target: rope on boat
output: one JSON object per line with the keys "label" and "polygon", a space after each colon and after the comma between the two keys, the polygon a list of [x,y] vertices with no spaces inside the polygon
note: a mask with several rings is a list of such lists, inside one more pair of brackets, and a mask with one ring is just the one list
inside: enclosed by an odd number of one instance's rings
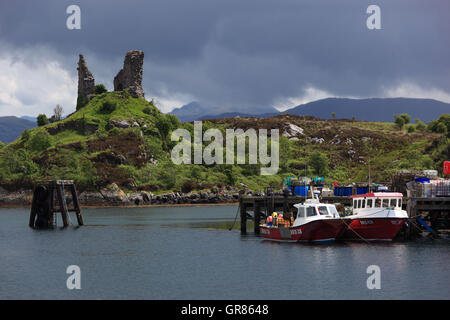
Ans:
{"label": "rope on boat", "polygon": [[367,243],[371,243],[368,241],[364,238],[358,233],[353,229],[350,226],[345,220],[346,219],[342,219],[342,220],[347,227],[349,231],[350,229],[355,234],[361,239]]}
{"label": "rope on boat", "polygon": [[239,204],[237,209],[236,214],[234,221],[232,225],[229,229],[230,232],[233,228],[237,219],[238,214],[239,212],[240,204]]}

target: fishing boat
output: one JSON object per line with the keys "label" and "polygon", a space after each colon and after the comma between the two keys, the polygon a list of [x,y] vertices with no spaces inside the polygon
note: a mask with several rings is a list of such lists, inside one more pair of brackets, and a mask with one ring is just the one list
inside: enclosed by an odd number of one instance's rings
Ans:
{"label": "fishing boat", "polygon": [[407,212],[402,209],[402,193],[386,192],[377,192],[350,196],[353,200],[353,210],[351,215],[344,218],[348,223],[348,228],[341,238],[344,240],[386,241],[392,241],[402,228],[408,218]]}
{"label": "fishing boat", "polygon": [[340,217],[335,205],[321,203],[318,198],[313,196],[313,199],[307,199],[302,203],[293,205],[297,208],[297,214],[295,219],[291,225],[281,224],[267,223],[260,225],[260,232],[264,239],[275,241],[290,242],[330,242],[340,237],[346,230],[347,226],[343,219]]}

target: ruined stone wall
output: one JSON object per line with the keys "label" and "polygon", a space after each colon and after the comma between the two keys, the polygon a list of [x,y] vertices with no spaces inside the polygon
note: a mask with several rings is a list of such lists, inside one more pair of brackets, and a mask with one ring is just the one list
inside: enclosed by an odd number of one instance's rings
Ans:
{"label": "ruined stone wall", "polygon": [[120,91],[127,90],[133,97],[138,98],[144,98],[144,92],[142,87],[143,65],[144,56],[144,52],[139,50],[133,50],[128,52],[125,57],[123,69],[121,69],[114,79],[114,91]]}
{"label": "ruined stone wall", "polygon": [[87,101],[89,95],[94,94],[95,79],[94,79],[93,75],[89,70],[87,66],[87,64],[83,56],[80,53],[79,57],[78,68],[77,67],[78,73],[78,95],[83,97],[84,100]]}

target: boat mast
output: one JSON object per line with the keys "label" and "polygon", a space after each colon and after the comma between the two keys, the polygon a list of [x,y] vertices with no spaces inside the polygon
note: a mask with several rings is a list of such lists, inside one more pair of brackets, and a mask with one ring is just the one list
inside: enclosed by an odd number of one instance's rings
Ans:
{"label": "boat mast", "polygon": [[368,160],[369,166],[369,187],[368,191],[370,194],[371,190],[371,174],[370,159],[370,153],[369,156],[369,162]]}

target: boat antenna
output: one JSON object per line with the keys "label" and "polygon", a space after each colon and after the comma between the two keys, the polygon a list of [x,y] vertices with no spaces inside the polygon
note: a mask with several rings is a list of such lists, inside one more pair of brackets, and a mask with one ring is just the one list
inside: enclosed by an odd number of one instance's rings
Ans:
{"label": "boat antenna", "polygon": [[368,160],[369,168],[369,190],[368,188],[370,194],[371,190],[371,173],[370,158],[370,153],[369,156]]}
{"label": "boat antenna", "polygon": [[[306,160],[305,163],[305,171],[303,181],[304,179],[304,187],[305,197],[305,201],[306,203],[308,193],[306,187],[307,171],[308,160]],[[307,138],[305,134],[305,150],[306,148],[307,142]]]}

